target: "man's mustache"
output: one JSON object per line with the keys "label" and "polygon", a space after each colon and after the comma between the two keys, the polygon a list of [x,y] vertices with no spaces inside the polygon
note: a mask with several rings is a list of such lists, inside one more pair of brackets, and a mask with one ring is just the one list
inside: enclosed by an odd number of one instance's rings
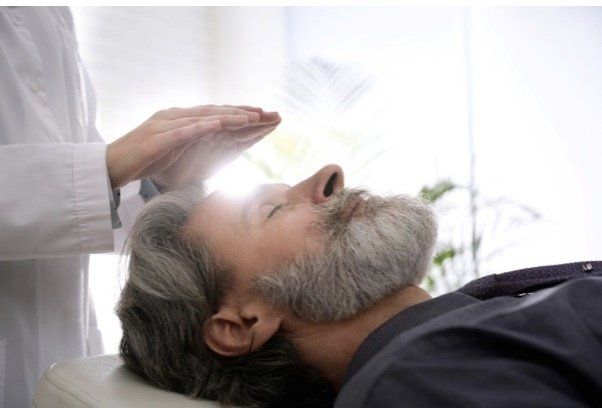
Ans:
{"label": "man's mustache", "polygon": [[352,219],[352,217],[344,217],[345,212],[352,203],[359,199],[364,200],[366,204],[365,210],[369,210],[369,204],[373,198],[366,189],[352,188],[344,188],[338,192],[329,200],[323,204],[315,205],[314,208],[319,217],[319,221],[316,223],[318,227],[328,232],[332,232],[340,231],[346,227]]}

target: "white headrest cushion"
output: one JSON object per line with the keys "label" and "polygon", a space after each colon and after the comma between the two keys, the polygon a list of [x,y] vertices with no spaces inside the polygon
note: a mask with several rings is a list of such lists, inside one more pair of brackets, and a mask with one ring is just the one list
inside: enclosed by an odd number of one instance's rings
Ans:
{"label": "white headrest cushion", "polygon": [[164,391],[148,383],[125,368],[118,355],[105,355],[62,362],[55,364],[46,371],[37,388],[34,398],[34,408],[81,408],[85,407],[138,408],[168,407],[173,408],[215,408],[220,406],[215,402],[191,399],[183,395]]}

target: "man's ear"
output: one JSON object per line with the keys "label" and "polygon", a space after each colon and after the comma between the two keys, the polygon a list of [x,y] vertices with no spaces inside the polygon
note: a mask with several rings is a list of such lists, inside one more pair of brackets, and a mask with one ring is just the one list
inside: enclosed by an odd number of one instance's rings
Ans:
{"label": "man's ear", "polygon": [[241,309],[231,304],[221,306],[218,312],[205,321],[202,328],[205,344],[214,352],[223,356],[241,356],[260,349],[280,328],[281,318],[274,315],[267,305],[260,304],[254,305],[247,305]]}

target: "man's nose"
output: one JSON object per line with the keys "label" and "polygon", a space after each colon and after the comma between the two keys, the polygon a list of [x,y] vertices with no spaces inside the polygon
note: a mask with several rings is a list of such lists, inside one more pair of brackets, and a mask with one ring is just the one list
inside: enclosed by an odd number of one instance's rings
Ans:
{"label": "man's nose", "polygon": [[324,167],[310,177],[294,186],[290,191],[294,196],[304,199],[309,199],[315,204],[320,204],[329,200],[336,193],[343,189],[344,185],[344,176],[342,168],[335,164],[331,164]]}

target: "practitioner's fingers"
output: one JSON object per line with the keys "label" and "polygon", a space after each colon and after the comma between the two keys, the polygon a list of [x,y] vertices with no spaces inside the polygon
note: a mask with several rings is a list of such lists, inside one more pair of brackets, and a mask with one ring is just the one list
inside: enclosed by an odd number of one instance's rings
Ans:
{"label": "practitioner's fingers", "polygon": [[274,111],[275,112],[265,112],[262,108],[243,105],[223,105],[229,107],[242,109],[253,112],[260,113],[261,117],[258,124],[265,124],[274,123],[280,120],[280,116],[278,112]]}
{"label": "practitioner's fingers", "polygon": [[238,142],[241,143],[251,140],[257,139],[257,141],[264,137],[273,131],[277,126],[279,122],[275,123],[266,125],[260,125],[249,127],[244,128],[236,131],[231,132],[232,138]]}
{"label": "practitioner's fingers", "polygon": [[205,122],[199,121],[186,126],[174,128],[170,130],[152,136],[146,144],[145,152],[149,161],[155,161],[180,145],[188,143],[205,136],[213,134],[220,130],[222,126],[218,119],[213,121]]}
{"label": "practitioner's fingers", "polygon": [[173,120],[186,117],[201,117],[213,115],[243,115],[254,116],[258,113],[232,107],[211,105],[201,105],[203,106],[198,106],[186,108],[172,108],[160,111],[154,114],[151,118],[161,120]]}
{"label": "practitioner's fingers", "polygon": [[149,124],[153,129],[154,133],[160,133],[171,130],[176,128],[188,126],[200,122],[211,122],[217,120],[221,122],[222,129],[230,129],[232,130],[241,128],[250,124],[258,123],[259,119],[259,115],[254,116],[244,115],[209,115],[211,116],[199,117],[188,117],[167,121],[159,121]]}

